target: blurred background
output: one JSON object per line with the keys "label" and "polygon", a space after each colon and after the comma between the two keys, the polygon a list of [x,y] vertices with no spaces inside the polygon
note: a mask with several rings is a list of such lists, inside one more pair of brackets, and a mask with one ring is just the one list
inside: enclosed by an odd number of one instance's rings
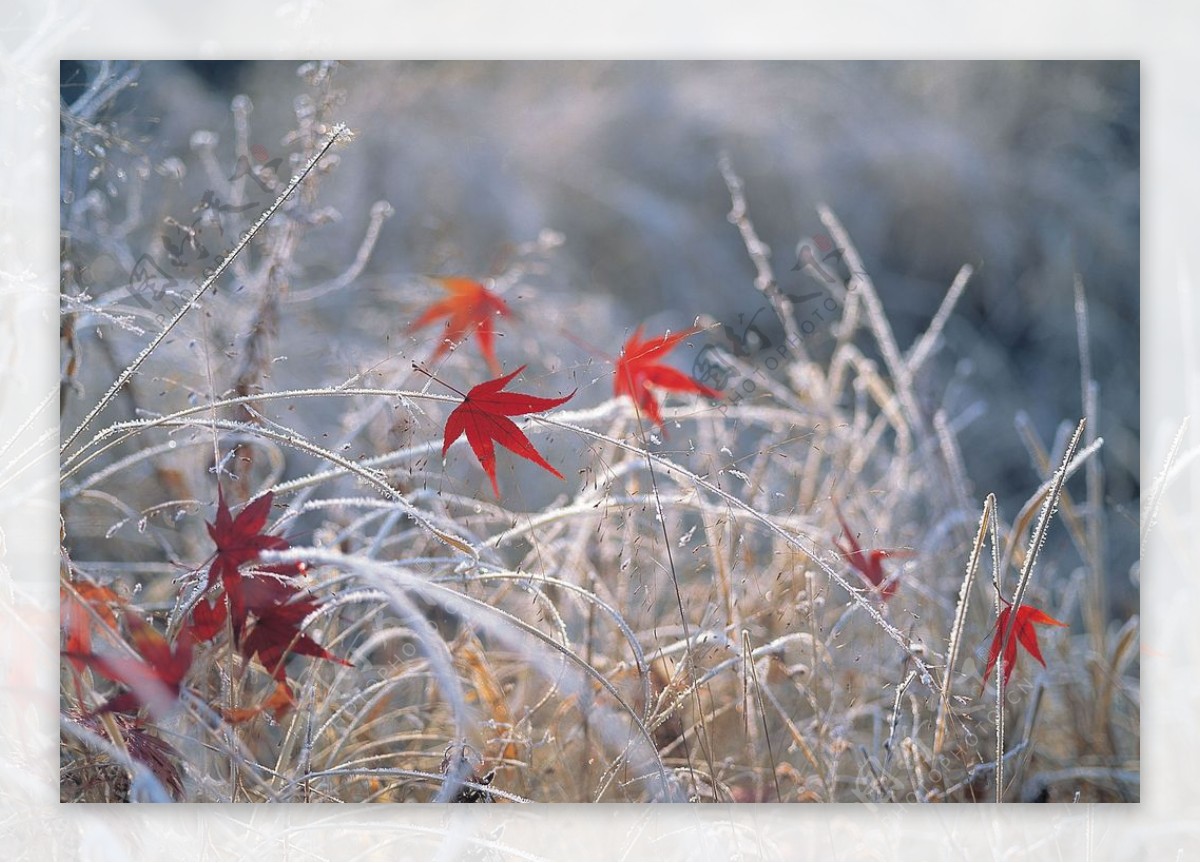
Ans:
{"label": "blurred background", "polygon": [[[516,247],[552,231],[562,235],[549,267],[531,280],[534,293],[579,305],[586,329],[625,332],[642,321],[679,328],[706,314],[740,331],[750,320],[777,343],[782,332],[753,288],[754,268],[728,215],[731,203],[717,161],[726,152],[743,180],[751,214],[784,291],[800,295],[820,287],[795,267],[799,242],[823,236],[815,208],[828,203],[846,226],[873,280],[903,351],[924,330],[963,263],[976,269],[927,382],[930,403],[973,418],[959,434],[973,495],[995,491],[1009,519],[1040,481],[1014,423],[1023,412],[1047,446],[1083,415],[1073,279],[1078,272],[1086,291],[1094,377],[1100,382],[1099,420],[1116,610],[1124,616],[1137,605],[1129,573],[1137,556],[1139,392],[1139,68],[1137,62],[350,62],[337,70],[343,117],[359,136],[319,195],[339,216],[307,244],[297,265],[314,282],[340,273],[359,247],[376,200],[395,208],[359,281],[354,307],[335,294],[317,298],[314,313],[331,328],[373,326],[376,335],[409,323],[388,296],[396,283],[428,273],[496,275],[510,263]],[[193,163],[196,130],[213,131],[226,157],[235,133],[231,101],[243,93],[252,101],[252,141],[265,162],[286,152],[282,138],[296,123],[296,62],[159,62],[133,67],[137,90],[120,95],[109,109],[154,164]],[[197,169],[166,183],[177,219],[205,193],[205,174]],[[86,91],[97,63],[63,63],[60,90],[67,104]],[[831,340],[818,326],[808,347],[817,357]],[[704,337],[729,346],[718,330]]]}

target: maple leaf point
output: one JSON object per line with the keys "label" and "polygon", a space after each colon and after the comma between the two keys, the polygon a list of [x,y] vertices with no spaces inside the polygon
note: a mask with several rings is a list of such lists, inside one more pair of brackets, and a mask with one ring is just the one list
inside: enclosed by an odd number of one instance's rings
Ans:
{"label": "maple leaf point", "polygon": [[464,399],[450,414],[446,422],[442,454],[444,458],[450,446],[465,433],[467,440],[492,484],[497,498],[499,493],[495,469],[495,442],[512,452],[537,464],[561,479],[563,475],[545,460],[515,423],[508,417],[545,411],[563,404],[575,395],[575,391],[562,398],[542,398],[522,393],[500,391],[527,367],[523,365],[510,374],[478,384],[469,390]]}
{"label": "maple leaf point", "polygon": [[510,316],[511,312],[503,300],[478,282],[464,277],[440,277],[435,278],[450,295],[447,299],[433,304],[407,328],[410,333],[427,326],[441,318],[446,318],[444,338],[440,342],[431,360],[435,361],[450,351],[451,343],[461,343],[472,331],[476,333],[481,352],[493,373],[499,373],[501,369],[494,352],[494,317],[499,316]]}
{"label": "maple leaf point", "polygon": [[[1008,681],[1015,667],[1018,643],[1023,646],[1044,668],[1046,664],[1041,654],[1034,625],[1036,624],[1066,627],[1067,624],[1051,617],[1038,608],[1022,604],[1018,609],[1012,633],[1007,644],[1004,648],[1004,687],[1008,686]],[[1004,601],[1005,607],[1001,610],[994,627],[995,634],[991,645],[980,692],[986,687],[988,678],[999,657],[1011,612],[1011,605]]]}
{"label": "maple leaf point", "polygon": [[643,413],[662,429],[663,421],[659,403],[650,386],[670,391],[696,393],[711,398],[721,398],[720,392],[700,383],[682,372],[659,361],[681,341],[699,331],[697,326],[672,335],[665,334],[642,340],[643,327],[639,326],[626,342],[616,363],[614,395],[628,395]]}
{"label": "maple leaf point", "polygon": [[856,570],[872,589],[878,590],[885,603],[895,594],[899,586],[899,577],[894,577],[889,580],[883,569],[882,561],[890,557],[909,557],[912,553],[906,550],[893,550],[875,549],[865,552],[858,543],[855,536],[835,502],[835,511],[844,533],[847,543],[844,547],[835,535],[834,543],[850,565]]}

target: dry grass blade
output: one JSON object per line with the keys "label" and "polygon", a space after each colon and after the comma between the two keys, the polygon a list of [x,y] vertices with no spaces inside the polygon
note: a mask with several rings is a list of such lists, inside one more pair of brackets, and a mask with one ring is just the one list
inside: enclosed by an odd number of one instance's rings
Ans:
{"label": "dry grass blade", "polygon": [[1162,466],[1154,480],[1146,504],[1141,524],[1140,555],[1144,558],[1149,535],[1157,520],[1162,498],[1172,472],[1172,468],[1177,458],[1191,417],[1184,417],[1172,440]]}
{"label": "dry grass blade", "polygon": [[518,749],[511,737],[513,719],[502,687],[485,655],[481,644],[472,636],[468,636],[456,650],[457,660],[469,677],[479,702],[487,708],[495,731],[499,736],[491,746],[495,749],[489,756],[499,761],[514,760],[518,759]]}
{"label": "dry grass blade", "polygon": [[[1098,458],[1088,461],[1085,474],[1087,502],[1087,561],[1090,583],[1083,606],[1084,616],[1093,649],[1098,655],[1104,652],[1108,616],[1107,585],[1107,563],[1104,544],[1105,525],[1103,503],[1104,492],[1102,467]],[[1076,325],[1081,377],[1080,385],[1083,416],[1088,425],[1083,439],[1088,446],[1095,442],[1098,423],[1099,385],[1093,376],[1088,317],[1088,304],[1082,278],[1077,272],[1074,277]]]}
{"label": "dry grass blade", "polygon": [[[1006,546],[1001,568],[1005,573],[1015,560],[1023,570],[1026,559],[1026,550],[1020,547],[1015,540],[1022,535],[1033,520],[1034,515],[1041,512],[1058,478],[1057,473],[1042,484],[1026,502],[1014,520],[1010,533],[1014,540]],[[1070,478],[1091,458],[1095,456],[1105,442],[1099,437],[1095,442],[1079,451],[1066,469],[1066,479]]]}
{"label": "dry grass blade", "polygon": [[798,358],[803,361],[807,360],[807,354],[795,317],[793,305],[789,297],[780,290],[770,263],[770,247],[760,239],[748,214],[748,208],[742,181],[733,168],[731,159],[727,153],[722,153],[719,159],[719,168],[730,195],[732,207],[727,219],[738,228],[748,253],[756,269],[754,285],[768,300],[784,329],[788,349]]}
{"label": "dry grass blade", "polygon": [[[998,655],[998,665],[1003,664],[1009,642],[1013,637],[1019,611],[1029,584],[1037,557],[1044,543],[1051,518],[1054,513],[1065,482],[1069,474],[1069,468],[1085,429],[1087,419],[1081,419],[1065,450],[1061,465],[1050,482],[1036,528],[1032,534],[1017,586],[1014,592],[1007,623],[1002,634]],[[997,735],[997,749],[996,802],[1002,802],[1004,785],[1003,754],[1003,740],[1004,710],[1002,668],[998,666],[996,675],[997,709],[996,723]]]}
{"label": "dry grass blade", "polygon": [[576,432],[580,435],[603,441],[652,461],[667,472],[701,488],[743,512],[789,545],[805,554],[818,565],[825,574],[848,593],[853,604],[864,611],[888,636],[900,646],[917,667],[923,684],[936,686],[927,663],[919,656],[906,636],[884,618],[880,611],[860,590],[853,586],[819,554],[814,546],[782,527],[773,520],[730,493],[666,458],[586,428],[567,423],[551,415],[542,418],[543,422]]}
{"label": "dry grass blade", "polygon": [[[970,595],[989,527],[994,524],[996,503],[994,494],[989,494],[985,500],[978,528],[959,593],[947,648],[946,663],[935,725],[933,752],[935,757],[941,754],[944,743],[954,676],[961,645],[961,640],[969,605]],[[993,530],[992,543],[993,558],[998,559],[997,538]]]}
{"label": "dry grass blade", "polygon": [[963,265],[957,274],[941,304],[926,330],[905,355],[905,362],[910,374],[915,375],[933,354],[943,331],[973,274],[973,268],[969,265]]}
{"label": "dry grass blade", "polygon": [[[763,686],[759,679],[758,672],[753,657],[753,651],[748,630],[742,630],[742,660],[745,670],[744,686],[749,690],[749,682],[753,682],[757,706],[762,726],[777,801],[783,799],[779,784],[778,767],[772,745],[765,707],[763,699]],[[744,700],[745,722],[750,725],[748,698]]]}
{"label": "dry grass blade", "polygon": [[912,375],[900,352],[892,329],[872,280],[867,274],[863,262],[848,233],[831,208],[823,204],[818,207],[820,219],[838,247],[844,254],[862,303],[867,312],[867,319],[880,350],[899,399],[905,410],[908,422],[917,429],[924,430],[925,422],[912,390]]}
{"label": "dry grass blade", "polygon": [[1052,479],[1044,501],[1037,525],[1031,537],[1017,586],[1014,592],[1009,626],[1006,629],[1001,649],[1002,655],[1010,636],[1016,619],[1016,613],[1022,604],[1037,557],[1044,543],[1050,520],[1054,513],[1065,482],[1070,473],[1070,467],[1086,425],[1086,420],[1081,419],[1065,450],[1060,467]]}

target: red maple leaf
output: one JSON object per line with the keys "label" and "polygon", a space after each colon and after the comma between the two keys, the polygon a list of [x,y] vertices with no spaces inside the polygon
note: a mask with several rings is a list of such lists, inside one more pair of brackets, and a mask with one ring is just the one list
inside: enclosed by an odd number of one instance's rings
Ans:
{"label": "red maple leaf", "polygon": [[285,662],[290,655],[304,655],[349,665],[346,661],[331,654],[302,632],[302,622],[320,606],[315,600],[302,594],[301,588],[291,579],[304,571],[303,563],[279,563],[259,566],[244,574],[240,568],[258,559],[263,550],[285,550],[291,546],[282,536],[262,533],[273,501],[273,492],[265,494],[246,505],[234,519],[219,488],[216,521],[206,526],[218,550],[209,571],[206,589],[221,581],[226,599],[213,605],[202,599],[193,610],[193,631],[199,640],[212,640],[224,625],[227,603],[233,629],[233,643],[247,659],[257,658],[277,682],[276,691],[258,706],[226,712],[226,718],[232,722],[246,721],[264,710],[272,710],[278,720],[294,703],[286,677]]}
{"label": "red maple leaf", "polygon": [[130,638],[140,658],[87,652],[83,654],[63,653],[71,660],[77,659],[108,679],[127,687],[128,691],[115,696],[93,713],[98,714],[109,712],[128,713],[145,706],[156,718],[166,715],[179,697],[183,679],[190,668],[192,660],[193,632],[186,626],[177,637],[174,650],[168,643],[165,637],[134,612],[125,611],[125,619]]}
{"label": "red maple leaf", "polygon": [[[284,550],[290,546],[282,536],[262,533],[273,501],[273,493],[269,492],[246,505],[235,519],[224,500],[222,490],[218,487],[218,508],[215,523],[206,523],[210,535],[217,547],[216,555],[209,569],[207,586],[212,587],[219,579],[224,588],[231,616],[235,641],[239,639],[247,616],[246,602],[243,593],[243,577],[239,567],[256,560],[262,550]],[[225,608],[218,599],[215,606],[202,599],[194,609],[193,614],[196,636],[201,640],[210,640],[218,633],[225,620]],[[288,575],[299,571],[299,564],[287,567]]]}
{"label": "red maple leaf", "polygon": [[271,712],[278,723],[295,705],[295,699],[289,684],[285,680],[276,682],[270,694],[262,698],[255,704],[246,707],[221,709],[222,716],[229,724],[238,724],[247,722],[265,712]]}
{"label": "red maple leaf", "polygon": [[673,335],[664,334],[647,340],[641,338],[643,327],[639,326],[625,344],[617,361],[614,388],[614,395],[628,395],[643,413],[661,428],[663,423],[658,400],[650,388],[652,386],[671,391],[697,393],[710,398],[720,398],[720,392],[696,381],[682,372],[663,364],[659,361],[681,341],[700,330],[694,327]]}
{"label": "red maple leaf", "polygon": [[561,479],[562,475],[541,456],[521,430],[509,417],[548,410],[564,403],[574,396],[575,392],[560,398],[543,398],[521,393],[501,391],[509,382],[523,371],[524,365],[508,375],[481,383],[471,388],[462,401],[447,418],[442,453],[444,457],[451,444],[465,433],[467,440],[492,484],[498,499],[499,493],[495,469],[495,454],[494,443],[498,443],[514,453],[539,465]]}
{"label": "red maple leaf", "polygon": [[432,358],[436,360],[448,352],[452,343],[461,343],[470,332],[476,332],[481,352],[493,372],[498,374],[501,368],[494,354],[494,316],[508,316],[512,313],[502,299],[478,282],[464,277],[439,277],[438,281],[450,295],[447,299],[433,304],[408,328],[410,333],[429,325],[440,318],[446,318],[445,333]]}
{"label": "red maple leaf", "polygon": [[[117,619],[110,604],[120,605],[120,598],[109,588],[80,580],[71,583],[71,590],[60,586],[60,614],[61,626],[66,634],[63,653],[69,657],[77,657],[92,654],[91,625],[93,613],[115,630],[117,626]],[[83,670],[85,662],[78,658],[70,658],[77,673]]]}
{"label": "red maple leaf", "polygon": [[331,654],[301,631],[301,625],[320,605],[310,596],[303,596],[299,587],[286,578],[264,575],[243,581],[243,594],[246,606],[253,620],[239,648],[247,660],[257,654],[260,662],[279,683],[286,682],[285,662],[290,654],[303,655],[329,660],[347,666],[352,664]]}
{"label": "red maple leaf", "polygon": [[[1021,605],[1018,609],[1015,623],[1007,644],[1004,648],[1004,687],[1008,686],[1008,681],[1014,669],[1017,656],[1018,642],[1045,668],[1045,662],[1040,651],[1034,624],[1050,625],[1066,627],[1067,624],[1051,617],[1039,609],[1028,605]],[[995,634],[990,648],[981,689],[981,694],[1000,654],[1011,613],[1011,607],[1006,600],[994,626]]]}
{"label": "red maple leaf", "polygon": [[912,554],[905,550],[893,550],[875,549],[865,552],[858,543],[854,534],[835,504],[835,510],[848,544],[844,547],[835,535],[834,543],[851,565],[873,589],[878,589],[883,600],[887,601],[894,595],[899,586],[899,577],[894,577],[889,581],[881,562],[890,557],[907,557]]}

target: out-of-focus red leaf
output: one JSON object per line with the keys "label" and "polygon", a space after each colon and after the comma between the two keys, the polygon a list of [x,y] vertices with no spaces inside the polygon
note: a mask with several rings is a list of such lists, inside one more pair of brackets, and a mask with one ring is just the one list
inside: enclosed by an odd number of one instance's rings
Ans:
{"label": "out-of-focus red leaf", "polygon": [[192,629],[197,640],[203,642],[210,641],[222,630],[226,617],[226,605],[223,599],[219,598],[212,604],[202,597],[192,610]]}
{"label": "out-of-focus red leaf", "polygon": [[295,706],[294,696],[289,684],[285,681],[277,681],[271,693],[258,704],[250,707],[223,710],[222,715],[225,721],[231,724],[239,724],[247,722],[266,712],[270,712],[277,723]]}
{"label": "out-of-focus red leaf", "polygon": [[1000,655],[1003,646],[1004,687],[1007,687],[1009,679],[1015,667],[1018,643],[1022,646],[1045,668],[1045,662],[1041,653],[1034,625],[1051,625],[1066,628],[1067,624],[1051,617],[1038,608],[1023,604],[1018,608],[1012,634],[1009,639],[1007,645],[1003,644],[1005,631],[1008,626],[1012,609],[1006,600],[994,626],[994,637],[990,648],[981,689],[981,693]]}
{"label": "out-of-focus red leaf", "polygon": [[660,405],[651,387],[676,392],[690,392],[716,399],[721,398],[721,393],[660,362],[680,341],[697,332],[699,328],[691,328],[672,335],[666,334],[643,340],[642,335],[643,326],[639,326],[626,342],[616,363],[614,390],[615,396],[628,395],[643,414],[659,427],[663,427]]}
{"label": "out-of-focus red leaf", "polygon": [[870,588],[877,590],[884,601],[888,600],[897,592],[899,585],[898,575],[889,580],[883,569],[882,561],[890,557],[907,557],[912,554],[905,550],[888,550],[876,549],[865,552],[860,546],[853,532],[835,504],[835,510],[848,544],[844,546],[839,542],[838,536],[834,538],[834,544],[842,553],[853,568],[858,571]]}
{"label": "out-of-focus red leaf", "polygon": [[544,411],[563,404],[574,396],[575,392],[560,398],[542,398],[515,392],[501,392],[506,385],[524,370],[524,365],[508,375],[481,383],[471,388],[462,401],[451,413],[446,422],[442,453],[444,457],[451,444],[465,433],[467,440],[492,484],[498,499],[499,493],[495,469],[495,442],[512,452],[537,464],[561,479],[562,475],[541,456],[521,430],[509,417]]}
{"label": "out-of-focus red leaf", "polygon": [[156,718],[168,714],[179,697],[183,680],[191,665],[194,639],[190,628],[186,627],[180,632],[173,650],[164,636],[134,612],[126,611],[124,617],[132,644],[140,658],[106,653],[66,654],[69,659],[78,659],[97,673],[114,682],[127,687],[128,691],[118,694],[94,712],[98,714],[109,712],[123,713],[134,712],[144,707]]}
{"label": "out-of-focus red leaf", "polygon": [[[148,768],[177,801],[183,798],[183,782],[179,766],[182,756],[167,742],[143,729],[135,718],[117,714],[115,718],[120,735],[131,758]],[[68,711],[68,717],[101,738],[109,739],[108,729],[98,716]]]}
{"label": "out-of-focus red leaf", "polygon": [[494,374],[501,370],[494,352],[494,317],[499,316],[509,316],[511,312],[501,298],[476,281],[461,277],[442,277],[437,279],[450,296],[432,305],[410,325],[409,332],[413,332],[429,325],[441,318],[446,318],[445,332],[432,358],[436,360],[448,352],[452,344],[461,343],[472,331],[476,333],[481,352]]}
{"label": "out-of-focus red leaf", "polygon": [[111,605],[121,605],[121,599],[109,588],[81,580],[71,583],[71,589],[60,587],[60,622],[65,634],[63,653],[68,656],[77,673],[81,673],[86,665],[84,661],[74,657],[88,655],[92,653],[92,614],[97,615],[115,630],[117,626],[117,619]]}

